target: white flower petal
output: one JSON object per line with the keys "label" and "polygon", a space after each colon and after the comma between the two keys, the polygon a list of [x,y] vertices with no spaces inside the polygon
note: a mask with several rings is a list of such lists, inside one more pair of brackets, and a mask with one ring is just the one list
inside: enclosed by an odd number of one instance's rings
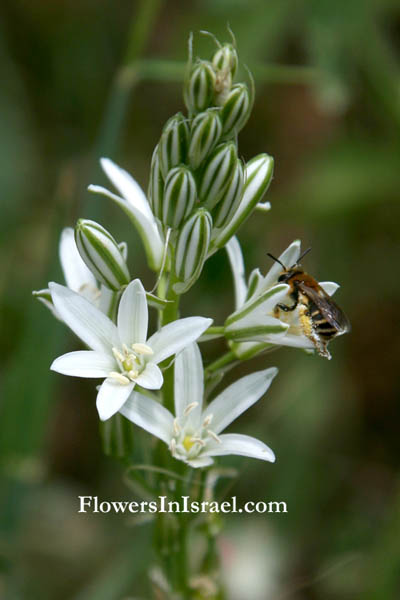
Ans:
{"label": "white flower petal", "polygon": [[194,343],[185,348],[176,358],[175,365],[175,383],[174,387],[175,393],[175,411],[177,418],[181,417],[189,404],[196,403],[198,404],[190,413],[190,418],[193,423],[199,422],[201,416],[204,390],[204,375],[201,355],[198,346]]}
{"label": "white flower petal", "polygon": [[65,375],[88,378],[108,377],[109,373],[117,368],[116,362],[111,355],[93,351],[77,351],[65,354],[54,360],[50,368],[52,370]]}
{"label": "white flower petal", "polygon": [[209,466],[214,463],[213,459],[211,457],[207,456],[198,456],[198,457],[188,460],[187,461],[187,465],[188,464],[194,468],[200,468]]}
{"label": "white flower petal", "polygon": [[208,406],[205,412],[204,416],[213,415],[211,429],[218,434],[222,431],[241,414],[256,402],[268,389],[273,379],[279,371],[274,367],[244,376],[228,387],[215,398]]}
{"label": "white flower petal", "polygon": [[113,308],[117,302],[117,300],[119,293],[112,290],[108,288],[102,284],[101,287],[100,295],[98,303],[98,307],[100,311],[104,313],[105,315],[110,316],[113,312]]}
{"label": "white flower petal", "polygon": [[102,158],[100,162],[103,169],[110,181],[123,197],[133,206],[142,213],[146,215],[151,219],[153,216],[145,194],[140,186],[129,173],[117,165],[111,160],[107,158]]}
{"label": "white flower petal", "polygon": [[320,282],[319,284],[326,293],[330,296],[331,296],[338,290],[340,286],[337,283],[328,281],[326,282]]}
{"label": "white flower petal", "polygon": [[160,389],[163,383],[163,377],[162,373],[160,369],[155,363],[149,362],[146,366],[142,373],[135,379],[136,383],[142,387],[148,389]]}
{"label": "white flower petal", "polygon": [[106,420],[118,412],[127,400],[135,385],[134,381],[127,384],[123,384],[112,378],[106,378],[98,392],[96,403],[97,409],[101,420]]}
{"label": "white flower petal", "polygon": [[159,438],[167,444],[169,444],[171,439],[174,419],[171,413],[159,403],[148,397],[134,391],[128,399],[120,411],[120,413],[132,422]]}
{"label": "white flower petal", "polygon": [[225,246],[228,256],[233,276],[235,293],[235,308],[236,310],[244,304],[247,292],[247,288],[245,280],[245,270],[242,252],[239,242],[236,236],[233,236]]}
{"label": "white flower petal", "polygon": [[273,462],[275,462],[275,455],[271,448],[259,440],[250,436],[239,434],[223,434],[219,436],[220,440],[220,444],[214,440],[207,443],[207,448],[203,453],[204,456],[218,456],[231,454],[245,456]]}
{"label": "white flower petal", "polygon": [[180,319],[166,325],[148,339],[146,343],[153,349],[154,353],[152,357],[152,362],[157,363],[161,362],[170,356],[179,352],[184,348],[199,338],[211,325],[213,321],[212,319],[200,317],[189,317]]}
{"label": "white flower petal", "polygon": [[303,335],[297,335],[287,333],[278,340],[273,340],[271,337],[271,340],[266,339],[266,341],[270,341],[281,346],[286,346],[298,348],[311,349],[315,349],[315,347],[309,339]]}
{"label": "white flower petal", "polygon": [[139,279],[135,279],[127,287],[122,295],[118,311],[118,330],[121,341],[129,347],[134,343],[142,343],[146,342],[148,322],[148,312],[146,294],[142,284]]}
{"label": "white flower petal", "polygon": [[119,342],[117,328],[111,320],[86,299],[64,286],[51,282],[49,286],[55,308],[62,319],[78,337],[92,349],[110,354],[112,346],[118,346]]}
{"label": "white flower petal", "polygon": [[88,286],[96,291],[97,283],[95,278],[82,259],[77,248],[74,237],[74,230],[71,228],[64,228],[61,234],[59,249],[59,256],[66,283],[69,288],[76,292],[81,293],[84,288]]}
{"label": "white flower petal", "polygon": [[[278,257],[281,263],[287,268],[289,268],[294,265],[297,261],[300,255],[301,244],[300,240],[296,240]],[[278,263],[274,261],[272,266],[266,275],[263,282],[262,291],[267,289],[276,283],[278,278],[282,271],[282,266]]]}

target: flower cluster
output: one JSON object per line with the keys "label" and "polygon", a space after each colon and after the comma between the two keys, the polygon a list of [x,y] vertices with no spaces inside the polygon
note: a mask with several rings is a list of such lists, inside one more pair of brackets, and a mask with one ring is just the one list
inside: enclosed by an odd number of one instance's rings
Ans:
{"label": "flower cluster", "polygon": [[[297,264],[300,254],[300,241],[293,242],[264,277],[256,268],[246,283],[242,253],[235,233],[256,207],[269,210],[269,203],[260,204],[272,178],[273,160],[268,154],[261,154],[244,163],[238,152],[237,135],[248,119],[253,102],[253,88],[235,80],[239,62],[236,50],[232,44],[220,45],[209,61],[190,58],[184,88],[184,100],[189,114],[176,113],[165,125],[151,161],[148,196],[128,173],[106,158],[101,159],[101,166],[117,193],[96,185],[88,186],[91,192],[108,197],[122,209],[142,239],[149,268],[157,273],[156,293],[146,292],[140,280],[132,277],[133,268],[128,266],[127,243],[117,241],[105,227],[91,220],[80,219],[74,229],[68,228],[62,232],[59,250],[66,286],[54,283],[34,294],[79,337],[87,349],[67,353],[53,361],[50,369],[66,375],[103,380],[97,392],[97,408],[101,421],[109,420],[118,413],[163,441],[174,458],[192,467],[207,467],[218,455],[237,454],[274,462],[274,454],[264,443],[248,436],[221,432],[237,417],[263,396],[278,371],[273,367],[243,377],[223,390],[206,406],[204,398],[212,394],[211,369],[205,375],[201,354],[196,342],[215,336],[225,336],[231,350],[221,364],[229,368],[229,356],[242,361],[273,347],[284,346],[313,349],[313,344],[303,331],[297,310],[279,310],[290,304],[290,286],[279,278],[283,266]],[[199,279],[206,259],[223,247],[227,250],[233,274],[236,305],[222,327],[212,327],[212,319],[200,316],[179,318],[179,298]],[[148,333],[148,306],[157,309],[159,326],[152,334]],[[338,285],[328,282],[319,284],[326,294],[332,294]],[[225,374],[223,367],[217,374],[217,384]]]}

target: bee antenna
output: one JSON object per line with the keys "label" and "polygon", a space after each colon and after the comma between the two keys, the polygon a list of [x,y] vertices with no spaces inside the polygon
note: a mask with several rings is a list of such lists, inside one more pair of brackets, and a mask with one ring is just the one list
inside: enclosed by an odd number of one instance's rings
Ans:
{"label": "bee antenna", "polygon": [[268,256],[274,260],[276,262],[282,266],[284,270],[287,270],[284,264],[277,258],[270,253],[267,253],[267,257]]}
{"label": "bee antenna", "polygon": [[310,252],[312,248],[310,247],[302,253],[298,260],[296,264],[299,264],[300,262],[304,257],[305,256]]}

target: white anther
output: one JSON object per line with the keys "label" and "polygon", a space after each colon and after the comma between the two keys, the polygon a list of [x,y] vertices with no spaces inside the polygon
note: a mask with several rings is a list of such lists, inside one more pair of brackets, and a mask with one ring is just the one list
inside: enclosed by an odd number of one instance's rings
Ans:
{"label": "white anther", "polygon": [[213,414],[209,414],[204,420],[203,423],[203,427],[207,428],[211,423],[213,419]]}
{"label": "white anther", "polygon": [[175,456],[176,454],[176,442],[174,438],[173,438],[170,443],[170,445],[169,447],[172,455]]}
{"label": "white anther", "polygon": [[191,440],[193,444],[198,444],[202,447],[206,446],[205,445],[205,443],[203,439],[195,437],[191,437],[193,438]]}
{"label": "white anther", "polygon": [[193,402],[189,404],[184,411],[183,415],[186,417],[198,406],[198,402]]}
{"label": "white anther", "polygon": [[137,370],[130,370],[128,373],[129,377],[132,379],[134,379],[138,377],[139,373]]}
{"label": "white anther", "polygon": [[143,343],[133,343],[131,347],[134,352],[138,354],[147,355],[153,355],[154,353],[153,349],[149,346]]}
{"label": "white anther", "polygon": [[222,443],[222,441],[218,435],[214,432],[211,430],[207,430],[207,435],[217,442],[218,443]]}
{"label": "white anther", "polygon": [[124,385],[129,384],[130,382],[129,378],[128,378],[120,373],[112,371],[112,372],[109,373],[109,376],[114,379],[120,383]]}
{"label": "white anther", "polygon": [[130,353],[130,351],[127,345],[125,344],[123,344],[122,347],[123,350],[126,355],[129,355]]}
{"label": "white anther", "polygon": [[174,434],[177,436],[181,433],[181,428],[176,418],[175,420],[174,418],[173,425]]}
{"label": "white anther", "polygon": [[113,347],[112,350],[114,357],[118,360],[122,362],[123,360],[124,362],[125,357],[121,354],[117,348]]}

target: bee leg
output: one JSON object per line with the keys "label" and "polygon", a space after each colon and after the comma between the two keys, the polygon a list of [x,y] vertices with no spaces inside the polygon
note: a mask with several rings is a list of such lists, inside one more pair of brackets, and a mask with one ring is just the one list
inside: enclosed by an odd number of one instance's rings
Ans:
{"label": "bee leg", "polygon": [[321,340],[317,333],[314,329],[312,321],[310,314],[309,307],[301,303],[299,305],[299,319],[302,327],[303,333],[312,343],[316,349],[319,355],[328,359],[328,360],[332,358],[327,348],[327,343]]}
{"label": "bee leg", "polygon": [[297,301],[292,305],[294,306],[288,306],[284,304],[277,304],[277,307],[282,310],[286,312],[287,312],[295,310],[298,305],[298,301]]}

